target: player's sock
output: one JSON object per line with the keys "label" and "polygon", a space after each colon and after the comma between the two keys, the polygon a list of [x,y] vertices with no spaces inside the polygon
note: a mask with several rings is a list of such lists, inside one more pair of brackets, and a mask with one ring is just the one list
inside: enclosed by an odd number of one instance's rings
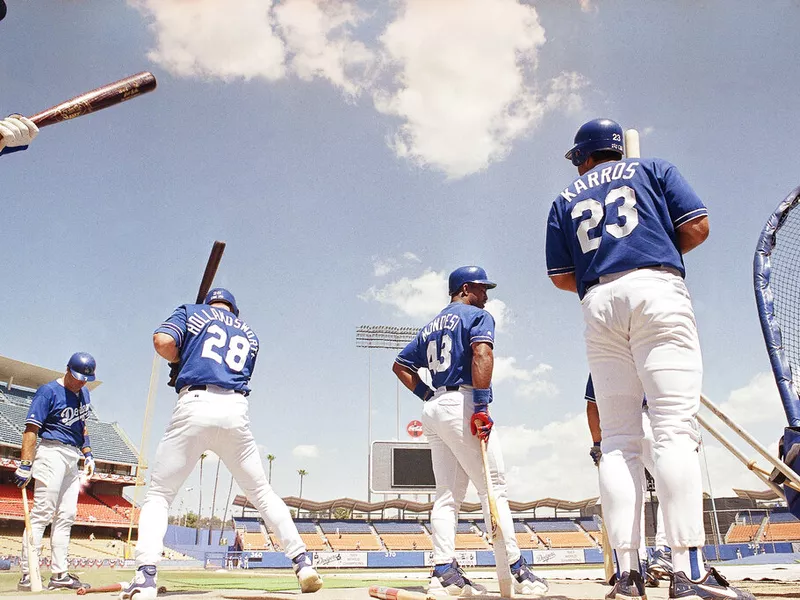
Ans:
{"label": "player's sock", "polygon": [[617,559],[619,573],[636,571],[639,572],[639,560],[638,549],[619,549],[615,551]]}
{"label": "player's sock", "polygon": [[674,547],[672,550],[673,565],[674,571],[682,571],[693,580],[698,580],[705,571],[703,564],[702,553],[698,547]]}

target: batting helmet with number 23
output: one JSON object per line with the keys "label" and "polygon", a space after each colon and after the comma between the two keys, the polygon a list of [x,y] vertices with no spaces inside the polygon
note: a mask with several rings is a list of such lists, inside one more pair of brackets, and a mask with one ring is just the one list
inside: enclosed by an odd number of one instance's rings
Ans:
{"label": "batting helmet with number 23", "polygon": [[571,161],[574,166],[581,166],[594,151],[609,150],[624,154],[623,137],[622,127],[616,122],[610,119],[601,118],[590,121],[580,127],[574,138],[574,146],[565,154],[565,158]]}

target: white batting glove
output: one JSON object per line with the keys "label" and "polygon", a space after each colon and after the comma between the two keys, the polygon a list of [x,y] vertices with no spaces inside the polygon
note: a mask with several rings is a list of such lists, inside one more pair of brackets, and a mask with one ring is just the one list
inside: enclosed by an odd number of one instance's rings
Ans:
{"label": "white batting glove", "polygon": [[88,481],[93,475],[95,471],[95,461],[91,452],[87,452],[89,453],[84,454],[84,462],[83,477],[85,481]]}
{"label": "white batting glove", "polygon": [[26,117],[19,115],[12,115],[0,121],[0,150],[7,146],[9,147],[27,146],[38,135],[39,129],[31,120]]}

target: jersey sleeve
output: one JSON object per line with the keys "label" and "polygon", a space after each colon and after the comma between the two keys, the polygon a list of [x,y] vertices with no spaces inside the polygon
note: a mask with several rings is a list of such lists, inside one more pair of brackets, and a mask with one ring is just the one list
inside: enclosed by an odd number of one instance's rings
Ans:
{"label": "jersey sleeve", "polygon": [[470,345],[477,343],[488,343],[494,346],[494,341],[495,321],[491,314],[482,309],[470,328]]}
{"label": "jersey sleeve", "polygon": [[670,217],[676,229],[687,222],[708,215],[708,210],[702,201],[675,166],[665,161],[661,161],[660,166],[662,171],[661,178],[665,197]]}
{"label": "jersey sleeve", "polygon": [[567,274],[575,272],[575,264],[570,250],[570,246],[562,226],[557,203],[557,200],[551,207],[547,222],[546,243],[546,256],[547,272],[548,276]]}
{"label": "jersey sleeve", "polygon": [[422,350],[422,344],[418,335],[399,353],[395,360],[395,362],[416,372],[420,368],[427,366],[427,358]]}
{"label": "jersey sleeve", "polygon": [[0,152],[0,156],[2,156],[10,154],[15,152],[22,151],[26,150],[29,147],[26,145],[24,146],[10,147],[6,147],[1,150]]}
{"label": "jersey sleeve", "polygon": [[181,305],[173,312],[171,316],[156,329],[154,333],[163,333],[171,336],[175,341],[177,347],[181,349],[186,336],[186,331],[187,315],[185,305]]}
{"label": "jersey sleeve", "polygon": [[41,428],[49,413],[52,406],[52,393],[48,388],[42,387],[37,390],[32,400],[25,422],[26,425],[30,424]]}
{"label": "jersey sleeve", "polygon": [[586,385],[585,392],[585,399],[587,402],[596,403],[596,399],[591,374],[589,374]]}

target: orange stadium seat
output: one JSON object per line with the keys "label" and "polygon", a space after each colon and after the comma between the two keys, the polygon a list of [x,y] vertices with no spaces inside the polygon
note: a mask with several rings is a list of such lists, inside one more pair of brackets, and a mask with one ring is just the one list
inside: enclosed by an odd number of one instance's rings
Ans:
{"label": "orange stadium seat", "polygon": [[553,548],[577,548],[594,547],[595,545],[592,539],[586,532],[578,531],[571,532],[551,531],[538,533],[538,536],[544,545]]}
{"label": "orange stadium seat", "polygon": [[516,538],[519,548],[526,549],[533,549],[538,548],[539,544],[538,538],[535,534],[527,533],[516,532],[515,534]]}
{"label": "orange stadium seat", "polygon": [[338,535],[327,535],[328,543],[334,551],[353,550],[381,550],[382,548],[380,541],[374,534],[354,533],[341,533]]}
{"label": "orange stadium seat", "polygon": [[489,546],[485,539],[474,533],[457,533],[455,540],[455,548],[458,550],[485,549],[489,547]]}
{"label": "orange stadium seat", "polygon": [[432,541],[426,534],[390,533],[383,533],[379,536],[388,550],[433,550]]}
{"label": "orange stadium seat", "polygon": [[774,523],[770,522],[766,527],[760,541],[766,542],[785,541],[800,541],[800,522],[796,522]]}
{"label": "orange stadium seat", "polygon": [[270,548],[262,533],[258,532],[243,532],[241,533],[245,551],[246,550],[262,550]]}
{"label": "orange stadium seat", "polygon": [[[301,531],[300,536],[306,546],[307,549],[311,551],[327,551],[331,549],[328,546],[321,535],[317,533],[302,533]],[[270,537],[272,540],[272,535]]]}
{"label": "orange stadium seat", "polygon": [[733,523],[726,536],[726,543],[740,543],[753,541],[754,538],[760,527],[760,524],[749,524]]}

